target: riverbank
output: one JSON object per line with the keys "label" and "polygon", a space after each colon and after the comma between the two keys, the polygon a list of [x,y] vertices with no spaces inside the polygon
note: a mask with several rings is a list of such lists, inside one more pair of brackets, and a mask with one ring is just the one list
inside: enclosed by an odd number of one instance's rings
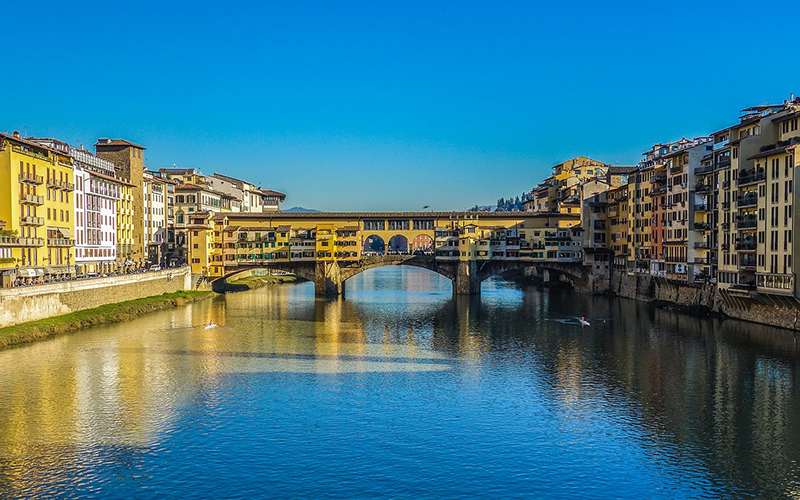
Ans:
{"label": "riverbank", "polygon": [[34,341],[65,333],[73,332],[96,325],[128,321],[143,314],[156,311],[180,306],[213,296],[214,292],[206,291],[179,291],[170,293],[100,306],[50,318],[23,323],[0,329],[0,349],[11,346]]}
{"label": "riverbank", "polygon": [[251,275],[242,277],[238,279],[228,281],[228,286],[231,287],[231,291],[243,291],[255,289],[270,285],[277,285],[295,283],[299,281],[299,279],[296,275],[290,274],[285,275]]}

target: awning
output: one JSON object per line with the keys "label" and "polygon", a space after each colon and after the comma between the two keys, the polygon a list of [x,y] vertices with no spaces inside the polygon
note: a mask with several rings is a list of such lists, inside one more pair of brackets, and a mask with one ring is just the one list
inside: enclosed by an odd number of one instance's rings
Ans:
{"label": "awning", "polygon": [[34,269],[26,268],[20,268],[18,271],[19,276],[22,277],[36,277],[36,272]]}
{"label": "awning", "polygon": [[36,268],[35,270],[35,274],[37,277],[41,277],[44,276],[44,270],[40,268]]}
{"label": "awning", "polygon": [[70,239],[74,239],[74,235],[69,228],[57,228],[60,233],[64,236],[64,238]]}

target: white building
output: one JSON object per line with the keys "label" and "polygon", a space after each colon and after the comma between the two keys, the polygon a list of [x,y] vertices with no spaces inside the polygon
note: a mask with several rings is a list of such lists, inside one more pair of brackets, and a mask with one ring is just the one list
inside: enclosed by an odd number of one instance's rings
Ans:
{"label": "white building", "polygon": [[285,198],[286,194],[271,190],[265,190],[248,182],[215,172],[212,176],[206,177],[206,182],[208,186],[215,190],[232,196],[241,201],[241,205],[240,210],[233,210],[244,212],[261,212],[280,211],[280,204]]}
{"label": "white building", "polygon": [[70,154],[75,160],[74,165],[75,203],[74,214],[76,241],[75,258],[78,275],[94,273],[106,273],[116,270],[117,232],[117,204],[121,195],[121,183],[116,177],[115,166],[112,162],[99,158],[87,151],[70,147]]}
{"label": "white building", "polygon": [[167,193],[167,180],[153,176],[150,172],[145,172],[143,176],[143,196],[144,206],[143,210],[144,220],[144,237],[148,258],[151,264],[162,264],[162,247],[167,241],[167,216],[168,212]]}

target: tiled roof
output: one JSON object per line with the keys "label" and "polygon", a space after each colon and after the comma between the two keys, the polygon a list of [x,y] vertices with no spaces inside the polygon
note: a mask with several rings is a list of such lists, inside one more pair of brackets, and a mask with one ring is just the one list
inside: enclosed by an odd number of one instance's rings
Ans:
{"label": "tiled roof", "polygon": [[142,149],[147,149],[143,146],[126,140],[116,139],[100,138],[95,145],[95,147],[100,146],[130,146]]}

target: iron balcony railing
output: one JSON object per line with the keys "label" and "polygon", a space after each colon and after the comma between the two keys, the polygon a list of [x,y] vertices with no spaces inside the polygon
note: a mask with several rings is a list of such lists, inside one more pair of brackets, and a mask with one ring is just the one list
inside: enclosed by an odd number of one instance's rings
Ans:
{"label": "iron balcony railing", "polygon": [[749,196],[745,196],[738,198],[737,202],[737,206],[740,208],[756,206],[758,203],[758,195],[751,195]]}
{"label": "iron balcony railing", "polygon": [[737,185],[739,187],[757,183],[765,180],[766,176],[763,172],[761,172],[754,175],[750,175],[737,178]]}
{"label": "iron balcony railing", "polygon": [[757,227],[758,219],[754,217],[752,218],[748,218],[740,219],[736,221],[736,225],[737,229],[753,229]]}

